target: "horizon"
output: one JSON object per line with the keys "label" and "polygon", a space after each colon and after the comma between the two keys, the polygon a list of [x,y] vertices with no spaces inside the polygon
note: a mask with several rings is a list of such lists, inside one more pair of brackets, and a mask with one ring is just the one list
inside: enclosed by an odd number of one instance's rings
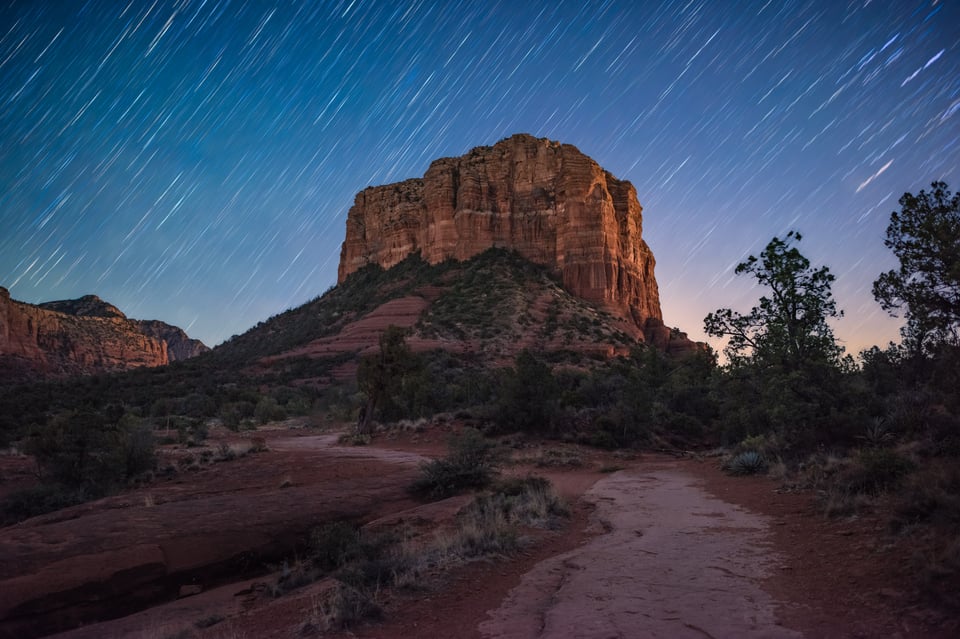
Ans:
{"label": "horizon", "polygon": [[790,229],[802,232],[801,253],[835,274],[834,295],[846,317],[831,324],[849,353],[899,340],[900,319],[887,316],[869,293],[873,280],[897,263],[882,241],[889,218],[903,192],[917,193],[938,179],[960,189],[960,6],[936,1],[841,7],[819,0],[794,8],[740,2],[643,5],[556,3],[458,10],[428,3],[407,7],[358,2],[290,7],[233,9],[218,1],[187,7],[168,1],[144,7],[95,0],[84,5],[23,5],[7,10],[0,35],[1,169],[0,285],[28,304],[96,295],[135,319],[160,319],[212,346],[322,294],[335,282],[347,211],[362,188],[422,176],[431,160],[463,154],[521,131],[574,145],[617,177],[634,183],[644,214],[644,237],[658,261],[656,272],[665,323],[721,349],[703,334],[703,318],[718,307],[747,311],[760,295],[747,279],[733,275],[735,265]]}

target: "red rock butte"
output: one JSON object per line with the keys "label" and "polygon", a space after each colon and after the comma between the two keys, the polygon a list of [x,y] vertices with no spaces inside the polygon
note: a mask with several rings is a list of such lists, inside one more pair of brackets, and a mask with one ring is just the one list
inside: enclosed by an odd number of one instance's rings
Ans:
{"label": "red rock butte", "polygon": [[642,236],[642,210],[632,183],[614,177],[574,146],[519,133],[490,147],[477,147],[461,157],[434,160],[423,177],[383,186],[369,187],[360,192],[348,214],[346,236],[342,246],[338,282],[369,263],[390,268],[417,251],[431,265],[448,259],[466,260],[494,246],[513,250],[532,262],[551,268],[571,293],[630,318],[650,341],[656,341],[663,329],[658,289],[654,274],[655,258]]}

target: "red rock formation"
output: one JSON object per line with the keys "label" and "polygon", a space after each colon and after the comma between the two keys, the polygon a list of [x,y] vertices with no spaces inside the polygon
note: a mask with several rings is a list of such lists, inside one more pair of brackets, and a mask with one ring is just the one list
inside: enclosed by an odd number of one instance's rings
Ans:
{"label": "red rock formation", "polygon": [[0,287],[0,359],[3,377],[14,380],[27,376],[41,375],[50,376],[81,374],[162,365],[171,361],[167,340],[146,334],[137,321],[129,319],[115,307],[94,296],[86,296],[79,299],[32,305],[11,299],[8,289]]}
{"label": "red rock formation", "polygon": [[211,349],[199,340],[191,338],[180,328],[158,320],[130,320],[136,325],[136,329],[143,334],[166,342],[170,362],[192,358]]}
{"label": "red rock formation", "polygon": [[631,319],[642,333],[649,319],[662,319],[652,253],[642,238],[641,208],[632,185],[613,176],[573,146],[520,134],[488,147],[479,147],[458,158],[434,160],[422,179],[368,188],[358,194],[348,214],[346,237],[341,250],[339,282],[366,264],[375,263],[387,269],[418,250],[430,264],[452,258],[463,261],[493,246],[511,249],[534,262],[555,270],[568,290],[586,300],[610,308]]}

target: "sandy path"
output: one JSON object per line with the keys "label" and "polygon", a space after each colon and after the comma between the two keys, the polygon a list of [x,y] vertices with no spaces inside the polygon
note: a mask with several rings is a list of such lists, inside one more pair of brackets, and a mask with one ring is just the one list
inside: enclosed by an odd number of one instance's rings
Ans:
{"label": "sandy path", "polygon": [[782,560],[770,546],[766,519],[711,496],[696,485],[696,479],[679,471],[663,467],[622,471],[597,482],[584,496],[598,506],[594,518],[607,532],[591,539],[586,545],[537,564],[478,628],[485,638],[586,637],[593,639],[621,637],[668,637],[672,639],[715,637],[801,638],[800,634],[777,625],[774,600],[757,585]]}

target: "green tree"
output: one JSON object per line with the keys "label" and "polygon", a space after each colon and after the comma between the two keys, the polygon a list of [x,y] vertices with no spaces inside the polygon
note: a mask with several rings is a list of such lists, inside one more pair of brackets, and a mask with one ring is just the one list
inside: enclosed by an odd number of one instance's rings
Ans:
{"label": "green tree", "polygon": [[892,212],[884,243],[900,261],[900,268],[883,273],[873,284],[873,294],[883,308],[895,316],[900,309],[904,309],[907,322],[902,332],[906,346],[916,354],[927,352],[938,344],[957,345],[960,325],[960,193],[952,194],[944,182],[932,182],[930,193],[922,189],[917,196],[907,192],[898,200],[902,210]]}
{"label": "green tree", "polygon": [[548,365],[540,361],[527,349],[523,349],[515,358],[515,366],[504,371],[501,380],[497,410],[497,423],[506,430],[513,430],[546,432],[550,430],[556,410],[559,397],[559,388],[557,381]]}
{"label": "green tree", "polygon": [[363,434],[369,433],[371,422],[375,415],[382,419],[398,419],[405,415],[405,397],[413,393],[415,386],[422,385],[422,374],[423,365],[421,359],[413,354],[406,342],[404,329],[390,324],[380,337],[378,354],[362,358],[357,373],[358,388],[367,396],[367,404],[362,410],[357,426],[358,433]]}
{"label": "green tree", "polygon": [[736,267],[735,274],[751,274],[758,283],[770,290],[747,315],[728,309],[721,309],[709,314],[704,321],[706,334],[717,337],[730,337],[725,352],[731,364],[755,363],[764,366],[779,366],[786,370],[797,370],[810,363],[840,364],[841,351],[826,320],[841,317],[832,296],[831,287],[834,277],[825,266],[818,269],[812,268],[808,259],[792,244],[802,239],[798,232],[790,231],[784,239],[774,237],[758,257],[750,256]]}
{"label": "green tree", "polygon": [[37,429],[27,441],[25,450],[34,456],[42,472],[43,480],[83,489],[90,495],[102,494],[143,472],[152,469],[155,464],[154,444],[151,431],[134,416],[126,413],[112,423],[109,417],[88,409],[60,413],[45,427]]}

